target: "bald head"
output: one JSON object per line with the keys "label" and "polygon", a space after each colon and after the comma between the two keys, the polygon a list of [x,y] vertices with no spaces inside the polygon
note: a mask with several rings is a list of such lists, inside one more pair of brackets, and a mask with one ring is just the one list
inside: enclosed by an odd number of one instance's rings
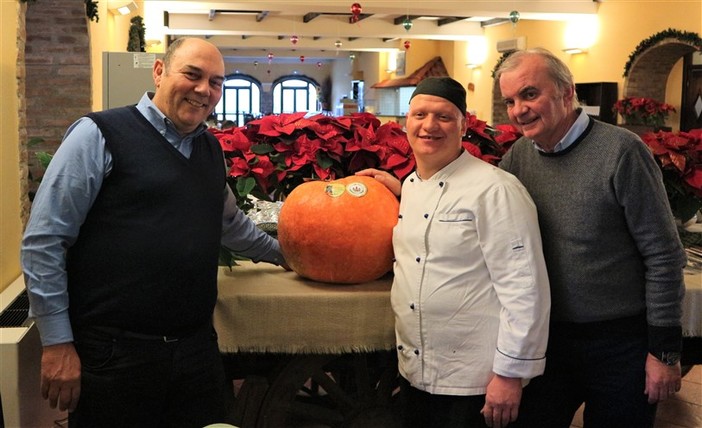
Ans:
{"label": "bald head", "polygon": [[156,91],[152,100],[156,107],[171,120],[181,134],[186,134],[195,130],[205,121],[221,98],[225,69],[223,58],[218,48],[205,40],[197,38],[182,38],[172,43],[163,59],[155,61],[153,73]]}

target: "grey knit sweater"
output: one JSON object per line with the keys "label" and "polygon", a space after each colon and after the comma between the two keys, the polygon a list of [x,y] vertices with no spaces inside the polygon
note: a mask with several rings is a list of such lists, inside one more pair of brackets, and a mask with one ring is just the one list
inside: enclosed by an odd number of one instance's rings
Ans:
{"label": "grey knit sweater", "polygon": [[591,119],[587,130],[565,151],[554,153],[544,153],[535,149],[530,139],[521,138],[504,157],[500,166],[518,177],[529,191],[537,207],[552,293],[552,321],[589,322],[615,319],[647,312],[649,327],[680,327],[681,301],[684,293],[683,270],[686,259],[668,203],[660,171],[648,149],[634,133]]}

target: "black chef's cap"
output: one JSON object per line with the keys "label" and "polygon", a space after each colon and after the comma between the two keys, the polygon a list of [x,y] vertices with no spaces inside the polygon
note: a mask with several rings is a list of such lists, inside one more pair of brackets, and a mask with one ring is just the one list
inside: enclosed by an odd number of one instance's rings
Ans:
{"label": "black chef's cap", "polygon": [[415,96],[420,94],[437,96],[446,99],[455,105],[465,117],[466,113],[466,91],[460,83],[449,77],[427,77],[418,84],[411,97],[410,100]]}

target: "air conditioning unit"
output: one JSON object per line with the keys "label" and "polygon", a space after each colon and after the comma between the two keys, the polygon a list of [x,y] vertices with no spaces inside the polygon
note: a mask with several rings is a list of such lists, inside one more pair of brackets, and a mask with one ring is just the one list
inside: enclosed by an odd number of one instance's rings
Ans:
{"label": "air conditioning unit", "polygon": [[63,421],[66,417],[66,413],[50,408],[48,402],[41,397],[40,382],[41,345],[38,330],[32,321],[28,319],[29,304],[22,277],[19,277],[0,293],[0,418],[0,425],[8,428],[41,427],[61,426],[56,421]]}
{"label": "air conditioning unit", "polygon": [[526,37],[523,36],[515,38],[497,41],[496,47],[498,52],[503,53],[509,52],[517,50],[522,50],[526,49]]}

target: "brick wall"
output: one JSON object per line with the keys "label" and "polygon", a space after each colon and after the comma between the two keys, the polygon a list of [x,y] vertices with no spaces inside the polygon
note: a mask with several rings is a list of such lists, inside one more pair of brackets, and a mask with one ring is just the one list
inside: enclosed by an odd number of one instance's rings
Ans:
{"label": "brick wall", "polygon": [[25,56],[26,34],[25,18],[26,16],[26,5],[23,4],[19,9],[17,36],[17,43],[18,53],[17,62],[18,106],[18,133],[20,144],[19,151],[20,197],[20,212],[21,224],[25,225],[29,216],[29,210],[30,204],[28,196],[29,187],[27,179],[28,175],[27,152],[26,108],[25,85]]}
{"label": "brick wall", "polygon": [[42,170],[36,160],[35,153],[39,151],[55,152],[68,126],[79,117],[91,111],[91,70],[88,25],[84,0],[41,0],[34,2],[29,2],[26,11],[26,42],[24,56],[25,65],[24,72],[25,102],[20,104],[26,105],[26,140],[40,137],[44,142],[27,148],[28,169],[33,179],[28,182],[28,193],[32,194],[37,186],[36,179],[42,175]]}

